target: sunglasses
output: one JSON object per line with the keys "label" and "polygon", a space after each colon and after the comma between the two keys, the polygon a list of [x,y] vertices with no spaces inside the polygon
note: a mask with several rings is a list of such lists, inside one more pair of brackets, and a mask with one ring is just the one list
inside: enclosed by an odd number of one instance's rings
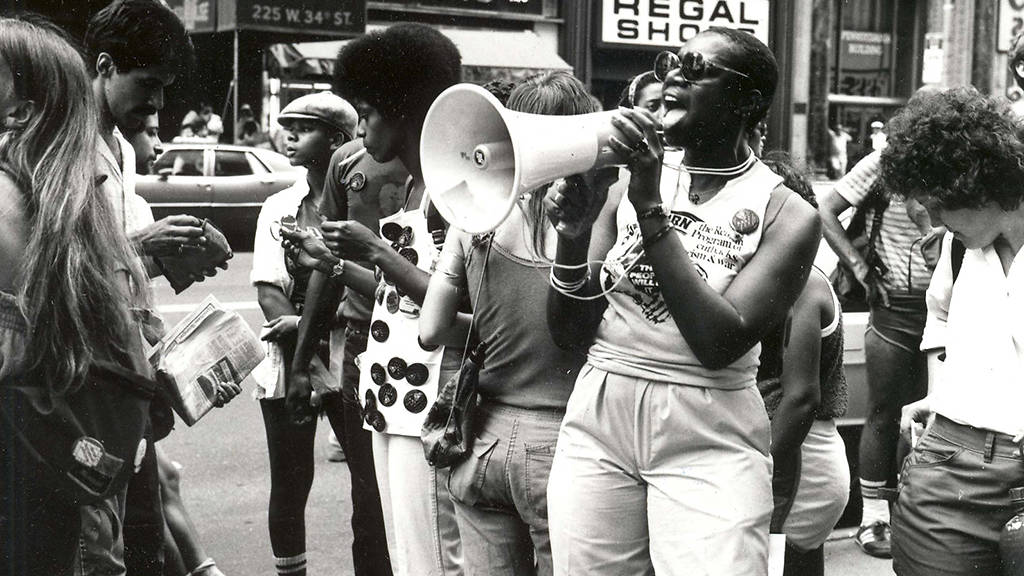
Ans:
{"label": "sunglasses", "polygon": [[686,81],[693,83],[698,82],[705,78],[709,69],[716,69],[732,73],[748,79],[750,78],[748,74],[717,64],[704,57],[703,53],[690,51],[679,55],[670,51],[663,51],[657,55],[654,65],[654,75],[660,81],[664,82],[669,74],[674,70],[678,68]]}

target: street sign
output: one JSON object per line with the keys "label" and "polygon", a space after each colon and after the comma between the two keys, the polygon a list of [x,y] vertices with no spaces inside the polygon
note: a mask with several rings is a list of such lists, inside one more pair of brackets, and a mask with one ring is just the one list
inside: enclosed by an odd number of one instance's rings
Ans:
{"label": "street sign", "polygon": [[769,0],[602,0],[601,19],[601,41],[606,44],[618,44],[677,47],[709,27],[718,26],[743,30],[749,32],[767,45],[769,37]]}
{"label": "street sign", "polygon": [[1005,52],[1011,48],[1012,41],[1015,36],[1021,32],[1024,32],[1024,0],[1001,0],[998,21],[998,39],[997,50]]}
{"label": "street sign", "polygon": [[366,14],[366,0],[218,0],[217,30],[258,30],[342,36],[350,37],[365,32]]}

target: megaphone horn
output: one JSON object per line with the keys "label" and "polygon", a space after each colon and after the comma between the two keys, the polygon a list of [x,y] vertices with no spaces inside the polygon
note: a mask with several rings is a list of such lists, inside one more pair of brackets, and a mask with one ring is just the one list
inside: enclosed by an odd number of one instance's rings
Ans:
{"label": "megaphone horn", "polygon": [[479,86],[469,83],[452,86],[440,94],[427,112],[421,136],[420,153],[424,182],[431,200],[443,217],[453,226],[471,234],[483,234],[496,228],[507,218],[520,194],[560,178],[597,168],[623,164],[624,160],[607,146],[608,138],[615,134],[621,141],[626,139],[610,122],[616,111],[570,116],[552,116],[521,113],[508,110],[491,94]]}

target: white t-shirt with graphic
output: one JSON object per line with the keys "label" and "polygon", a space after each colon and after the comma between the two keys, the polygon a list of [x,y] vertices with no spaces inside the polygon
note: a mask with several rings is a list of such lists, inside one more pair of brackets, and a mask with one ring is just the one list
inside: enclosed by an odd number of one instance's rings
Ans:
{"label": "white t-shirt with graphic", "polygon": [[[589,363],[605,371],[646,379],[723,389],[738,389],[754,385],[760,349],[758,344],[725,369],[711,370],[701,365],[677,327],[662,296],[653,268],[647,261],[635,211],[625,196],[617,211],[617,242],[609,252],[601,272],[602,288],[610,290],[609,303],[588,356]],[[736,275],[753,256],[760,244],[765,212],[772,191],[783,180],[759,160],[744,174],[729,181],[723,189],[705,203],[694,205],[688,197],[691,176],[682,168],[681,153],[669,152],[665,158],[661,182],[661,195],[664,205],[671,208],[670,221],[702,278],[718,293],[724,293]]]}

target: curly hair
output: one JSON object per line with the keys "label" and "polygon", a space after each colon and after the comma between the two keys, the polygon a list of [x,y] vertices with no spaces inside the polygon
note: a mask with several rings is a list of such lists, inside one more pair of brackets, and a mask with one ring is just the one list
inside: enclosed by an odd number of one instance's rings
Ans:
{"label": "curly hair", "polygon": [[937,202],[940,207],[951,210],[978,208],[990,202],[996,202],[1003,210],[1012,210],[1018,207],[1024,195],[1021,183],[1024,179],[1024,143],[1021,139],[1021,128],[1006,103],[983,95],[973,88],[965,87],[915,98],[889,122],[888,145],[881,155],[881,183],[895,194],[918,199],[929,198]]}
{"label": "curly hair", "polygon": [[115,0],[94,15],[89,22],[84,41],[87,59],[87,68],[92,76],[96,75],[96,62],[100,53],[108,53],[120,72],[128,72],[134,69],[168,65],[173,66],[180,73],[189,75],[195,64],[194,47],[183,23],[166,4],[157,0]]}
{"label": "curly hair", "polygon": [[482,85],[482,87],[496,97],[503,106],[507,105],[508,100],[512,92],[516,87],[516,83],[498,79],[494,79]]}
{"label": "curly hair", "polygon": [[762,162],[777,174],[783,178],[784,185],[794,191],[814,208],[818,208],[817,200],[812,186],[806,174],[794,166],[790,155],[783,151],[772,151],[767,153],[761,158]]}
{"label": "curly hair", "polygon": [[386,120],[411,122],[421,124],[435,98],[444,90],[461,81],[461,56],[453,42],[436,29],[420,24],[398,24],[384,30],[367,34],[348,43],[340,49],[333,71],[333,87],[335,92],[349,101],[363,101],[374,108]]}

